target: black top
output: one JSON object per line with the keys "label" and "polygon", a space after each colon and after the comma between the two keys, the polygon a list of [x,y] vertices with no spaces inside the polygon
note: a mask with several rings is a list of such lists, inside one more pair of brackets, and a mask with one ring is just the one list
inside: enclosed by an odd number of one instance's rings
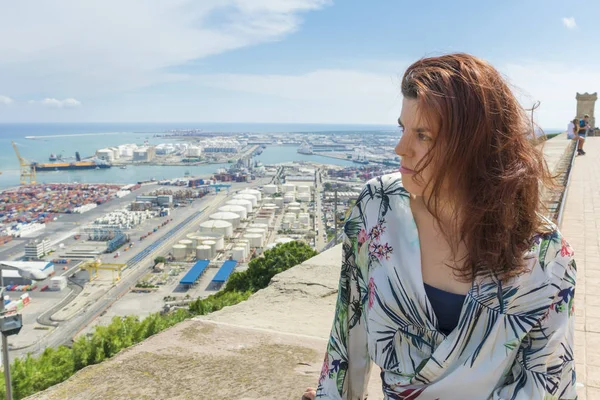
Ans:
{"label": "black top", "polygon": [[464,295],[456,294],[444,291],[424,283],[424,285],[427,296],[439,323],[439,330],[446,335],[450,334],[458,324],[463,304],[466,296]]}

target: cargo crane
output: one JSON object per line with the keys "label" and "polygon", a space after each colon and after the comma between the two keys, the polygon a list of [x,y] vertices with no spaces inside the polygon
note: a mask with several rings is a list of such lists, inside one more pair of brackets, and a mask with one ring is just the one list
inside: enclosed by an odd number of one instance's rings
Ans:
{"label": "cargo crane", "polygon": [[35,165],[33,165],[28,161],[21,156],[16,145],[14,141],[12,141],[12,145],[20,164],[20,185],[27,185],[27,177],[31,185],[36,183],[36,172]]}
{"label": "cargo crane", "polygon": [[[94,280],[98,278],[98,271],[103,270],[112,271],[112,278],[113,284],[121,279],[121,275],[122,269],[126,268],[126,264],[111,264],[103,263],[99,258],[94,260],[85,262],[81,267],[81,269],[86,270],[90,275],[90,281]],[[117,276],[116,281],[114,274],[116,270]]]}

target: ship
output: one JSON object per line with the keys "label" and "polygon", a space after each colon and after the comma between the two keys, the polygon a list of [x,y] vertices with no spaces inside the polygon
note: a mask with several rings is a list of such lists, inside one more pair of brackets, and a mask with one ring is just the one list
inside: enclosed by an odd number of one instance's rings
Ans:
{"label": "ship", "polygon": [[76,161],[72,162],[38,163],[34,162],[31,164],[32,168],[34,167],[36,171],[40,172],[49,171],[76,170],[87,169],[102,169],[111,168],[111,164],[99,159],[93,159],[82,161],[78,151],[76,153]]}
{"label": "ship", "polygon": [[49,157],[49,161],[56,161],[57,159],[56,155],[53,153],[51,153]]}
{"label": "ship", "polygon": [[297,152],[301,154],[312,155],[313,153],[312,145],[311,147],[307,142],[303,142],[303,144],[298,148]]}

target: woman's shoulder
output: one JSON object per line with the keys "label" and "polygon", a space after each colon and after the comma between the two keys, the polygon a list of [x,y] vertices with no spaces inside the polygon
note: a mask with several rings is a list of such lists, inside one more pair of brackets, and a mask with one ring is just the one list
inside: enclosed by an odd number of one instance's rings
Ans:
{"label": "woman's shoulder", "polygon": [[401,198],[409,199],[409,192],[403,187],[401,175],[398,171],[397,173],[386,174],[375,177],[366,182],[356,202],[364,202],[365,204],[374,201],[388,201],[395,196],[399,196]]}

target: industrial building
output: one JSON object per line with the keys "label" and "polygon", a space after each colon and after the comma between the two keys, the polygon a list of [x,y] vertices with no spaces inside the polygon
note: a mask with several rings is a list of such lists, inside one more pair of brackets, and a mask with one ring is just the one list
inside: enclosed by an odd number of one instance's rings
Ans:
{"label": "industrial building", "polygon": [[25,246],[25,258],[30,260],[35,259],[41,259],[45,255],[51,250],[50,243],[48,239],[44,239],[40,240],[35,240],[28,242]]}
{"label": "industrial building", "polygon": [[[1,261],[2,264],[18,268],[22,268],[24,267],[37,269],[46,273],[49,275],[55,272],[54,264],[52,262],[40,261]],[[2,279],[0,283],[1,287],[9,287],[12,285],[30,285],[34,282],[30,279],[21,277],[18,271],[12,270],[2,270]]]}

